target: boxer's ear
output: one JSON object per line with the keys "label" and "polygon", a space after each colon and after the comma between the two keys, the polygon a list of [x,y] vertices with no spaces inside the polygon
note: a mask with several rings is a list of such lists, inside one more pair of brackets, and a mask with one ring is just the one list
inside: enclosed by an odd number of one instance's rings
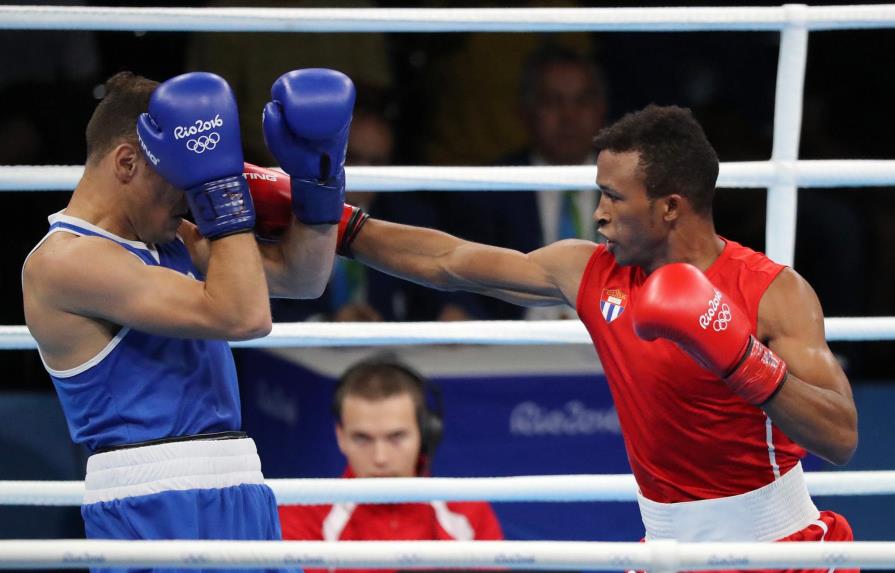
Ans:
{"label": "boxer's ear", "polygon": [[133,144],[129,143],[121,143],[110,152],[110,158],[113,164],[115,175],[118,180],[123,183],[129,182],[136,175],[139,152]]}
{"label": "boxer's ear", "polygon": [[663,220],[666,222],[672,222],[680,218],[681,210],[686,202],[686,199],[682,196],[678,194],[671,194],[657,199],[658,206],[661,210]]}

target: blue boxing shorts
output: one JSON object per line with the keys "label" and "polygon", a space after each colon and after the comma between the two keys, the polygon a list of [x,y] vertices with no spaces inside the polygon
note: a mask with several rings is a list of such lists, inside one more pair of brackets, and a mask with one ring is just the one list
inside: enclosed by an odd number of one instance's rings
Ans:
{"label": "blue boxing shorts", "polygon": [[[181,441],[123,449],[95,454],[88,459],[85,483],[85,499],[81,510],[88,539],[147,540],[177,539],[196,540],[281,540],[281,533],[274,494],[264,483],[254,442],[248,438],[237,439]],[[159,572],[233,571],[258,572],[267,570],[159,569]],[[133,571],[127,569],[101,568],[92,571],[106,573]]]}

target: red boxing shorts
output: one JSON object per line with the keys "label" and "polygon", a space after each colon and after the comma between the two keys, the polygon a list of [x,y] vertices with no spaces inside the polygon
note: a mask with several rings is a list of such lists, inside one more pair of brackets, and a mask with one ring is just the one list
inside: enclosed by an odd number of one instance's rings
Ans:
{"label": "red boxing shorts", "polygon": [[[831,542],[854,541],[852,528],[844,517],[834,512],[828,511],[821,511],[818,519],[803,529],[777,541],[778,542]],[[859,573],[861,569],[798,569],[776,570],[771,569],[759,570],[741,570],[740,573],[831,573],[835,571],[839,573]],[[717,573],[705,571],[701,573]]]}
{"label": "red boxing shorts", "polygon": [[[850,525],[844,517],[831,511],[822,511],[818,520],[805,528],[778,541],[783,542],[831,542],[854,541],[853,533]],[[773,571],[815,573],[827,573],[830,569],[812,570],[754,570],[769,573]],[[860,569],[834,569],[840,573],[858,573]]]}

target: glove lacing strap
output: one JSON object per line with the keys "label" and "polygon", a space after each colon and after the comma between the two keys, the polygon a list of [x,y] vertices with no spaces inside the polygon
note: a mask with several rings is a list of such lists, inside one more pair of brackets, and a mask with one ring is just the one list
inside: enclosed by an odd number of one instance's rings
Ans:
{"label": "glove lacing strap", "polygon": [[751,404],[761,407],[777,394],[786,380],[788,371],[786,363],[769,348],[757,340],[754,336],[750,336],[743,354],[741,358],[724,378],[725,381],[735,393]]}
{"label": "glove lacing strap", "polygon": [[251,231],[255,222],[255,214],[252,200],[248,185],[242,174],[201,184],[186,191],[187,199],[199,230],[205,237],[212,240],[238,233]]}

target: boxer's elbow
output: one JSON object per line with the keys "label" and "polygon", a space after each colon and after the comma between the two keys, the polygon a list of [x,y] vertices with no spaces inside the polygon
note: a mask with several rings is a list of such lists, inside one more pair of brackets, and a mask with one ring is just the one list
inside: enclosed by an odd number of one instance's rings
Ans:
{"label": "boxer's elbow", "polygon": [[857,417],[854,409],[844,414],[831,429],[825,440],[814,448],[816,454],[835,465],[845,465],[850,461],[856,450],[858,443]]}
{"label": "boxer's elbow", "polygon": [[324,293],[328,283],[327,277],[323,277],[318,280],[308,285],[300,294],[299,298],[308,299],[319,299]]}
{"label": "boxer's elbow", "polygon": [[838,439],[832,444],[830,444],[829,453],[826,457],[833,465],[845,465],[851,460],[856,450],[858,443],[858,433],[856,425],[852,427],[842,429],[839,433]]}
{"label": "boxer's elbow", "polygon": [[251,311],[247,310],[238,316],[231,317],[223,326],[226,333],[225,339],[229,340],[247,340],[265,337],[272,331],[272,319],[269,304]]}
{"label": "boxer's elbow", "polygon": [[306,275],[292,281],[284,294],[278,293],[279,298],[306,299],[317,299],[322,296],[327,286],[330,279],[330,274],[321,272]]}

